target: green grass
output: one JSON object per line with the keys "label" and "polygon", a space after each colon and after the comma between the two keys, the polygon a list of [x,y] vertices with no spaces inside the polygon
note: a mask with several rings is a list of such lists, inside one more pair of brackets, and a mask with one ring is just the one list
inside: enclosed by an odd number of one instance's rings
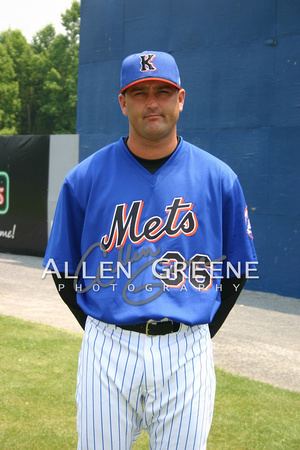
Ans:
{"label": "green grass", "polygon": [[217,369],[217,391],[213,423],[209,439],[208,450],[300,450],[300,394],[277,388],[267,384],[253,381],[246,378],[235,376]]}
{"label": "green grass", "polygon": [[[0,450],[76,450],[76,428],[75,391],[77,364],[77,358],[81,342],[80,336],[57,330],[53,328],[39,325],[11,318],[0,316],[1,336],[0,395]],[[300,394],[279,389],[271,386],[228,374],[217,369],[217,394],[213,424],[207,450],[295,450],[300,448]],[[134,446],[135,450],[148,450],[147,437],[144,433]]]}

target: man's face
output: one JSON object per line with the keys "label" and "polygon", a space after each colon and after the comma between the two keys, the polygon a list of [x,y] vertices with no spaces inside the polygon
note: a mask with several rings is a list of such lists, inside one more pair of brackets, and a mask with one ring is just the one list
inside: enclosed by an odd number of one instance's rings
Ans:
{"label": "man's face", "polygon": [[152,80],[142,82],[127,89],[124,94],[119,94],[119,101],[121,109],[124,115],[128,117],[130,129],[130,132],[151,141],[158,141],[170,135],[176,133],[176,125],[179,115],[183,108],[185,93],[184,89],[178,89],[166,83],[158,81]]}

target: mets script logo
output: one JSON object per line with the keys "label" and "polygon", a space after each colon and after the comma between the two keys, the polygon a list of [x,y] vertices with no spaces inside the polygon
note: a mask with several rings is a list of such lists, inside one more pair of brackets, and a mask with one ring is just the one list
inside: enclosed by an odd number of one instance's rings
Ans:
{"label": "mets script logo", "polygon": [[156,55],[154,54],[147,54],[145,55],[141,55],[140,58],[140,65],[141,63],[140,71],[143,72],[150,71],[154,71],[158,69],[154,66],[153,59],[154,59]]}
{"label": "mets script logo", "polygon": [[174,198],[171,205],[167,205],[165,209],[167,216],[165,220],[158,216],[153,216],[148,219],[140,230],[140,223],[144,206],[143,200],[133,201],[127,214],[127,204],[124,203],[116,205],[110,229],[109,235],[104,235],[101,240],[101,245],[103,250],[110,252],[114,247],[118,248],[123,247],[128,238],[134,244],[139,244],[146,240],[149,242],[156,242],[166,235],[171,238],[175,238],[182,234],[186,236],[191,236],[196,233],[198,226],[197,218],[193,210],[193,204],[184,201],[183,197]]}

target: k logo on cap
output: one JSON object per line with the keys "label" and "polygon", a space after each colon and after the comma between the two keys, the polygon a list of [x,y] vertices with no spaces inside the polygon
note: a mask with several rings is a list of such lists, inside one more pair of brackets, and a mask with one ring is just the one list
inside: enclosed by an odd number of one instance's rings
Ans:
{"label": "k logo on cap", "polygon": [[140,70],[141,72],[150,71],[148,70],[153,71],[157,70],[153,63],[153,57],[154,59],[156,55],[154,54],[145,54],[140,56],[140,60],[141,66]]}

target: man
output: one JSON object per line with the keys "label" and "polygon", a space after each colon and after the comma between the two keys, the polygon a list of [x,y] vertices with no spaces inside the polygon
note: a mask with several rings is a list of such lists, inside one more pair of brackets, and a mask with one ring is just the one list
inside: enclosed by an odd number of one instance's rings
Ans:
{"label": "man", "polygon": [[[51,260],[56,272],[54,278],[58,287],[64,281],[60,294],[85,329],[78,367],[77,402],[78,449],[129,449],[142,428],[148,429],[152,449],[205,449],[212,419],[215,391],[215,378],[211,340],[226,318],[244,284],[249,262],[257,261],[243,193],[236,175],[225,163],[178,137],[176,125],[184,105],[185,91],[181,86],[178,68],[172,56],[163,52],[148,51],[128,56],[122,63],[119,99],[121,111],[128,118],[129,132],[127,137],[105,147],[89,157],[68,174],[61,190],[44,264]],[[71,288],[65,269],[76,278]]]}

